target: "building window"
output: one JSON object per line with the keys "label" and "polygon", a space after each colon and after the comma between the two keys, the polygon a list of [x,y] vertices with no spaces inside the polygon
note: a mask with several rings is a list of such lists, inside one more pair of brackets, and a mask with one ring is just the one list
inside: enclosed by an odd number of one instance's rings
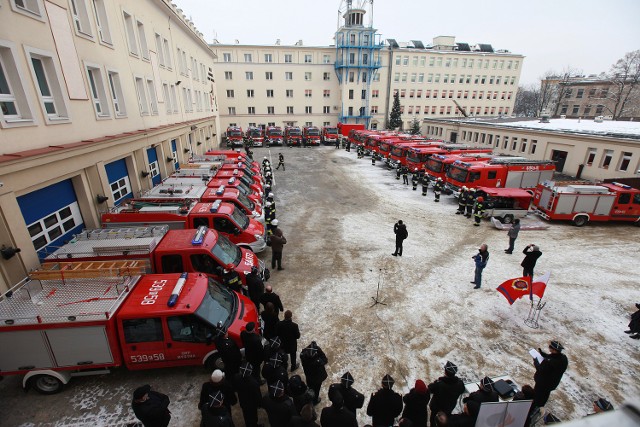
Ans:
{"label": "building window", "polygon": [[287,114],[294,114],[294,107],[292,106],[287,106]]}
{"label": "building window", "polygon": [[141,21],[137,21],[137,26],[138,36],[140,44],[142,58],[148,60],[149,60],[149,53],[145,32],[144,25]]}
{"label": "building window", "polygon": [[87,66],[87,75],[92,99],[97,116],[102,117],[109,117],[110,115],[104,81],[99,67]]}
{"label": "building window", "polygon": [[150,110],[152,115],[157,115],[158,113],[157,97],[155,89],[154,81],[151,79],[147,79],[147,85],[149,96],[150,106]]}
{"label": "building window", "polygon": [[562,115],[566,114],[568,109],[568,105],[567,104],[563,104],[561,108],[560,114]]}
{"label": "building window", "polygon": [[139,107],[141,115],[149,115],[148,103],[145,86],[145,83],[143,79],[139,77],[135,77],[135,81],[138,98],[139,103]]}
{"label": "building window", "polygon": [[266,54],[264,54],[264,62],[267,63],[272,63],[273,61],[273,59],[272,54],[268,53]]}
{"label": "building window", "polygon": [[255,115],[255,107],[250,107],[252,106],[246,108],[248,108],[248,114],[251,115]]}
{"label": "building window", "polygon": [[270,89],[267,89],[266,92],[266,96],[269,98],[273,98],[274,96],[274,90]]}
{"label": "building window", "polygon": [[577,115],[579,111],[579,107],[581,106],[577,105],[573,105],[572,111],[572,115]]}
{"label": "building window", "polygon": [[177,94],[177,90],[175,85],[171,85],[171,103],[173,107],[173,111],[174,113],[178,113],[179,112],[178,99]]}
{"label": "building window", "polygon": [[402,65],[404,66],[408,66],[409,58],[408,56],[404,56],[403,58],[403,62]]}
{"label": "building window", "polygon": [[131,54],[138,56],[139,52],[136,40],[135,33],[135,29],[132,15],[128,14],[127,12],[123,12],[123,16],[125,24],[129,49]]}
{"label": "building window", "polygon": [[350,100],[353,100],[354,98],[354,90],[352,89],[350,89],[348,93],[348,96]]}
{"label": "building window", "polygon": [[325,72],[324,74],[323,72],[323,80],[325,81],[329,81],[330,79],[330,74],[329,72]]}
{"label": "building window", "polygon": [[169,87],[168,83],[163,83],[162,87],[163,89],[163,94],[165,103],[166,113],[168,114],[172,114],[173,110],[171,102]]}
{"label": "building window", "polygon": [[379,96],[379,90],[372,90],[372,98],[378,98]]}
{"label": "building window", "polygon": [[269,71],[267,72],[265,72],[265,76],[266,80],[273,80],[273,73]]}
{"label": "building window", "polygon": [[275,115],[275,107],[273,106],[268,106],[267,109],[267,114],[273,115],[274,113]]}
{"label": "building window", "polygon": [[603,113],[604,107],[603,105],[598,105],[596,108],[595,114],[597,115],[601,115]]}
{"label": "building window", "polygon": [[305,91],[305,97],[309,98],[312,97],[312,90],[308,89],[306,90]]}
{"label": "building window", "polygon": [[363,89],[361,92],[361,99],[366,99],[367,92],[366,89]]}
{"label": "building window", "polygon": [[349,64],[355,64],[355,53],[350,53],[349,56]]}
{"label": "building window", "polygon": [[627,171],[631,160],[632,154],[631,152],[622,152],[618,168],[619,171]]}
{"label": "building window", "polygon": [[595,148],[589,148],[589,150],[587,154],[586,164],[590,167],[593,163],[595,159],[597,153],[597,149]]}
{"label": "building window", "polygon": [[330,114],[330,106],[324,106],[323,109],[323,113],[326,114]]}
{"label": "building window", "polygon": [[354,82],[355,80],[355,74],[354,72],[350,72],[349,75],[349,82]]}
{"label": "building window", "polygon": [[[87,36],[92,37],[90,22],[89,17],[89,13],[87,7],[86,0],[70,0],[71,6],[71,12],[75,27],[78,32]],[[16,3],[20,3],[20,0],[17,0]]]}
{"label": "building window", "polygon": [[169,43],[167,39],[163,37],[163,44],[165,61],[167,68],[171,70],[172,68],[172,63],[170,49]]}
{"label": "building window", "polygon": [[254,90],[252,89],[248,89],[247,92],[247,97],[249,98],[253,98],[254,96]]}
{"label": "building window", "polygon": [[293,96],[293,90],[289,89],[287,89],[286,92],[286,97],[288,98],[292,98]]}
{"label": "building window", "polygon": [[253,80],[253,72],[249,71],[247,71],[246,73],[245,71],[246,80]]}
{"label": "building window", "polygon": [[305,113],[308,114],[312,114],[312,106],[305,106]]}
{"label": "building window", "polygon": [[310,72],[305,72],[304,79],[305,77],[305,81],[311,81],[312,79],[312,73]]}
{"label": "building window", "polygon": [[378,106],[371,106],[371,114],[377,114],[378,112]]}
{"label": "building window", "polygon": [[292,63],[292,54],[285,54],[284,57],[284,62],[287,63]]}
{"label": "building window", "polygon": [[323,90],[323,97],[327,98],[330,97],[330,90],[325,90],[327,89]]}
{"label": "building window", "polygon": [[356,43],[356,35],[354,34],[350,34],[350,44],[353,45]]}
{"label": "building window", "polygon": [[584,93],[584,89],[578,89],[577,92],[576,98],[583,98]]}
{"label": "building window", "polygon": [[113,71],[108,71],[108,82],[110,90],[113,105],[116,117],[126,117],[126,108],[124,102],[124,97],[120,80],[118,72]]}
{"label": "building window", "polygon": [[79,207],[76,201],[65,207],[41,219],[34,223],[28,225],[28,231],[35,248],[39,250],[44,247],[83,222]]}
{"label": "building window", "polygon": [[401,81],[403,82],[407,82],[407,73],[402,73],[402,76]]}
{"label": "building window", "polygon": [[32,70],[38,85],[40,100],[49,120],[56,121],[54,120],[69,119],[61,85],[52,57],[38,54],[31,52],[30,55]]}
{"label": "building window", "polygon": [[20,80],[18,71],[11,47],[0,45],[0,117],[5,125],[13,123],[18,124],[24,124],[32,120],[32,116],[24,89]]}
{"label": "building window", "polygon": [[591,110],[591,106],[589,105],[587,105],[584,110],[584,115],[587,116],[590,114]]}
{"label": "building window", "polygon": [[330,64],[331,60],[330,59],[330,55],[323,55],[323,63],[326,64]]}
{"label": "building window", "polygon": [[400,80],[400,73],[398,72],[397,71],[394,75],[394,82],[399,82]]}
{"label": "building window", "polygon": [[290,81],[293,80],[293,73],[291,72],[285,72],[285,80],[286,80]]}
{"label": "building window", "polygon": [[[108,23],[107,15],[104,0],[93,0],[94,9],[94,13],[96,21],[98,34],[101,41],[106,44],[111,45],[112,41],[110,30]],[[87,21],[88,23],[88,16]]]}
{"label": "building window", "polygon": [[223,53],[223,62],[231,62],[231,53]]}
{"label": "building window", "polygon": [[227,98],[234,98],[234,90],[226,90],[226,94]]}
{"label": "building window", "polygon": [[312,55],[308,54],[305,54],[304,58],[304,62],[307,63],[312,63]]}
{"label": "building window", "polygon": [[234,115],[236,114],[236,110],[235,107],[228,107],[228,111],[229,115]]}
{"label": "building window", "polygon": [[245,53],[244,56],[244,62],[250,62],[248,63],[252,62],[252,54],[248,53]]}
{"label": "building window", "polygon": [[601,167],[605,169],[608,169],[610,165],[613,155],[613,150],[604,150],[603,159],[602,157]]}

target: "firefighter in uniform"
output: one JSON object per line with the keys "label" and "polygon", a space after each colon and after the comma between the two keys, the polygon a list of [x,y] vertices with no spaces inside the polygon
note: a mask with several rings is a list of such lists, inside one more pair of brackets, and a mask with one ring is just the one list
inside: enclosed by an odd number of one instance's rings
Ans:
{"label": "firefighter in uniform", "polygon": [[267,171],[265,174],[265,181],[270,187],[272,184],[272,175],[270,171]]}
{"label": "firefighter in uniform", "polygon": [[264,208],[265,214],[265,223],[267,231],[267,235],[271,235],[272,233],[272,221],[277,218],[276,217],[275,212],[272,206],[271,202],[267,201]]}
{"label": "firefighter in uniform", "polygon": [[265,169],[266,169],[267,165],[270,165],[270,163],[267,157],[265,155],[262,162],[262,168]]}
{"label": "firefighter in uniform", "polygon": [[403,184],[409,185],[408,176],[408,172],[409,174],[408,168],[405,166],[401,166],[401,170],[403,179]]}
{"label": "firefighter in uniform", "polygon": [[337,137],[335,143],[335,148],[338,149],[340,148],[340,139],[341,138]]}
{"label": "firefighter in uniform", "polygon": [[473,212],[475,223],[474,221],[474,226],[480,226],[480,224],[481,220],[484,215],[485,209],[484,198],[480,195],[476,200],[473,208]]}
{"label": "firefighter in uniform", "polygon": [[466,186],[463,186],[458,196],[458,210],[456,211],[456,215],[464,214],[466,207],[466,200],[468,196],[468,190]]}
{"label": "firefighter in uniform", "polygon": [[416,168],[413,173],[412,176],[412,187],[413,191],[416,191],[417,189],[418,184],[420,180],[418,169]]}
{"label": "firefighter in uniform", "polygon": [[401,176],[402,172],[402,168],[400,163],[398,163],[398,165],[396,167],[396,179],[399,180]]}
{"label": "firefighter in uniform", "polygon": [[241,280],[238,273],[233,269],[233,265],[229,265],[224,268],[222,277],[224,285],[225,285],[232,290],[239,293],[245,293],[242,284]]}
{"label": "firefighter in uniform", "polygon": [[267,194],[266,201],[271,203],[271,208],[275,217],[276,214],[276,206],[274,198],[274,194],[271,192],[270,192]]}
{"label": "firefighter in uniform", "polygon": [[364,156],[364,150],[362,146],[358,146],[357,149],[357,157],[358,159],[362,159]]}
{"label": "firefighter in uniform", "polygon": [[376,158],[376,153],[374,152],[372,152],[371,155],[372,166],[375,166]]}
{"label": "firefighter in uniform", "polygon": [[427,174],[423,174],[422,179],[421,177],[422,192],[422,196],[426,196],[427,194],[429,183],[429,178]]}
{"label": "firefighter in uniform", "polygon": [[284,159],[284,157],[282,153],[279,153],[279,162],[276,168],[276,170],[279,170],[280,165],[281,166],[283,167],[283,171],[286,171]]}
{"label": "firefighter in uniform", "polygon": [[443,184],[442,178],[438,177],[436,180],[434,187],[434,191],[435,197],[434,201],[439,203],[440,199],[440,196],[444,185]]}
{"label": "firefighter in uniform", "polygon": [[466,212],[465,217],[470,218],[472,217],[472,213],[475,200],[475,191],[473,188],[469,188],[467,192],[466,202],[465,207],[466,205]]}

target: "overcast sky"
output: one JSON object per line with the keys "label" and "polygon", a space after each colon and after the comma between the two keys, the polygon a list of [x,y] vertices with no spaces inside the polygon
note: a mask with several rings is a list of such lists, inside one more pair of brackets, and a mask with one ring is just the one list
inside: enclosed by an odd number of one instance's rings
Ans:
{"label": "overcast sky", "polygon": [[[611,64],[628,52],[640,49],[640,0],[459,0],[455,1],[399,0],[374,0],[373,25],[384,39],[393,38],[399,41],[421,40],[427,45],[435,35],[453,35],[458,42],[491,44],[496,49],[505,49],[525,56],[521,84],[532,84],[547,70],[560,71],[570,66],[588,75],[608,70]],[[280,38],[283,45],[292,44],[301,39],[306,46],[333,45],[332,38],[338,23],[339,0],[173,0],[195,24],[209,43],[215,37],[222,43],[232,43],[238,40],[242,44],[273,44]],[[359,4],[362,0],[354,0],[353,5]]]}

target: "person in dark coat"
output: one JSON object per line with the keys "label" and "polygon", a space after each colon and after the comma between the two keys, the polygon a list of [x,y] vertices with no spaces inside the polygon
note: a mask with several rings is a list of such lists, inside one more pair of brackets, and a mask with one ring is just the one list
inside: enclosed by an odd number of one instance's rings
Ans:
{"label": "person in dark coat", "polygon": [[485,402],[499,402],[499,397],[498,393],[494,390],[493,386],[493,382],[490,377],[485,376],[481,381],[479,385],[479,390],[473,392],[463,399],[464,404],[469,401],[475,401],[481,404]]}
{"label": "person in dark coat", "polygon": [[329,398],[333,405],[324,408],[321,413],[320,421],[321,427],[358,427],[356,415],[344,407],[344,401],[340,391],[335,391]]}
{"label": "person in dark coat", "polygon": [[240,372],[233,377],[233,385],[237,395],[243,415],[245,427],[257,427],[258,423],[258,408],[260,407],[262,398],[260,388],[260,383],[252,374],[253,366],[248,362],[243,362],[240,368]]}
{"label": "person in dark coat", "polygon": [[292,417],[297,415],[292,399],[285,394],[285,386],[280,380],[275,383],[268,386],[268,394],[263,396],[262,402],[262,406],[267,413],[270,427],[287,427]]}
{"label": "person in dark coat", "polygon": [[408,175],[409,171],[407,167],[405,166],[401,166],[401,171],[403,180],[403,184],[408,185],[409,185]]}
{"label": "person in dark coat", "polygon": [[427,194],[428,189],[429,185],[429,176],[426,174],[425,174],[421,177],[422,195],[422,196],[426,196]]}
{"label": "person in dark coat", "polygon": [[276,264],[278,270],[285,270],[282,266],[282,258],[283,246],[288,242],[284,235],[282,231],[278,226],[278,219],[272,221],[272,234],[270,238],[271,243],[272,255],[271,266],[272,270],[276,268]]}
{"label": "person in dark coat", "polygon": [[201,422],[201,427],[235,427],[230,413],[225,404],[225,396],[222,391],[218,390],[211,395],[208,404],[201,408],[202,421]]}
{"label": "person in dark coat", "polygon": [[421,379],[416,380],[414,388],[411,389],[409,393],[403,396],[404,408],[402,415],[403,419],[409,419],[414,427],[427,427],[428,411],[427,407],[430,399],[426,384]]}
{"label": "person in dark coat", "polygon": [[260,368],[264,354],[264,350],[261,337],[255,331],[255,322],[248,322],[245,330],[241,332],[241,338],[245,351],[245,358],[252,366],[253,370],[252,374],[259,379],[260,373]]}
{"label": "person in dark coat", "polygon": [[391,255],[396,256],[402,256],[403,248],[403,242],[408,236],[408,232],[406,226],[401,219],[394,225],[394,231],[396,243],[396,247],[395,252]]}
{"label": "person in dark coat", "polygon": [[264,366],[263,364],[262,375],[269,385],[279,380],[287,387],[288,379],[289,379],[287,370],[288,364],[288,357],[284,351],[280,347],[281,343],[279,337],[273,337],[265,347]]}
{"label": "person in dark coat", "polygon": [[284,314],[284,320],[280,321],[279,322],[276,327],[276,335],[281,338],[283,350],[289,355],[291,364],[291,372],[295,371],[300,366],[296,363],[297,345],[297,340],[301,337],[298,324],[292,321],[292,312],[288,309]]}
{"label": "person in dark coat", "polygon": [[235,341],[229,338],[228,333],[224,328],[218,336],[214,339],[214,343],[218,352],[219,353],[224,364],[224,371],[229,377],[237,373],[238,373],[242,360],[242,355],[240,350]]}
{"label": "person in dark coat", "polygon": [[301,351],[300,358],[308,386],[314,391],[315,395],[314,404],[318,404],[321,400],[320,395],[320,390],[322,383],[328,376],[325,367],[325,365],[329,362],[325,354],[315,341],[312,341],[310,345],[305,348]]}
{"label": "person in dark coat", "polygon": [[278,313],[284,310],[282,302],[278,294],[274,293],[272,286],[267,285],[265,289],[265,293],[261,296],[260,303],[265,309],[267,304],[268,303],[272,303],[278,311]]}
{"label": "person in dark coat", "polygon": [[551,392],[556,389],[560,382],[564,373],[568,366],[568,359],[561,351],[565,348],[557,341],[551,341],[549,345],[549,353],[546,353],[539,349],[539,353],[544,357],[543,361],[541,362],[534,358],[534,365],[536,369],[534,376],[535,385],[534,388],[534,405],[538,407],[544,407],[547,402]]}
{"label": "person in dark coat", "polygon": [[442,178],[438,177],[435,182],[433,189],[434,193],[434,200],[435,202],[439,202],[441,193],[442,192],[444,188],[444,184]]}
{"label": "person in dark coat", "polygon": [[454,363],[447,361],[445,365],[445,375],[427,386],[428,390],[432,396],[429,407],[431,411],[430,420],[430,426],[436,426],[436,413],[441,412],[447,415],[450,415],[457,403],[460,396],[465,390],[464,384],[462,380],[456,376],[458,369]]}
{"label": "person in dark coat", "polygon": [[250,273],[246,275],[246,283],[248,290],[248,295],[249,297],[256,307],[256,309],[259,309],[260,300],[265,291],[265,286],[263,281],[260,276],[258,268],[253,266]]}
{"label": "person in dark coat", "polygon": [[283,167],[283,171],[286,171],[284,157],[282,153],[279,153],[278,158],[279,156],[279,162],[276,168],[276,170],[279,170],[280,165],[281,166]]}
{"label": "person in dark coat", "polygon": [[388,374],[382,378],[382,387],[374,394],[372,394],[367,408],[367,415],[372,416],[372,423],[373,427],[387,427],[393,425],[395,418],[401,414],[403,407],[402,395],[392,390],[395,380]]}
{"label": "person in dark coat", "polygon": [[477,254],[472,257],[475,263],[474,280],[470,283],[477,285],[473,288],[478,290],[481,286],[482,280],[482,273],[488,262],[489,258],[488,245],[482,244]]}
{"label": "person in dark coat", "polygon": [[475,189],[471,188],[469,188],[467,192],[465,201],[466,209],[465,217],[467,218],[471,218],[472,217],[473,207],[475,203]]}
{"label": "person in dark coat", "polygon": [[538,246],[534,244],[530,244],[523,250],[523,254],[525,254],[525,257],[521,264],[523,268],[523,276],[530,276],[533,280],[534,269],[538,259],[542,254]]}
{"label": "person in dark coat", "polygon": [[631,319],[629,325],[628,324],[629,329],[624,332],[630,335],[630,338],[635,339],[640,339],[640,303],[636,303],[635,305],[638,310],[631,315]]}
{"label": "person in dark coat", "polygon": [[167,427],[171,418],[171,413],[168,408],[170,400],[167,395],[151,390],[151,385],[145,385],[135,389],[133,393],[132,408],[135,415],[142,423],[146,427]]}
{"label": "person in dark coat", "polygon": [[330,385],[328,394],[331,399],[331,394],[335,391],[339,391],[344,399],[344,404],[345,408],[357,415],[357,410],[363,407],[365,396],[352,387],[354,380],[349,371],[341,376],[340,383],[335,383]]}
{"label": "person in dark coat", "polygon": [[289,427],[320,427],[320,425],[315,421],[317,418],[313,404],[310,403],[303,406],[300,412],[300,415],[293,416],[290,422]]}
{"label": "person in dark coat", "polygon": [[509,242],[509,247],[505,251],[506,254],[512,254],[514,248],[515,242],[519,234],[521,226],[520,223],[520,219],[515,219],[511,227],[508,232]]}
{"label": "person in dark coat", "polygon": [[315,401],[315,393],[307,385],[302,379],[299,375],[294,375],[289,378],[287,387],[288,393],[292,398],[296,409],[297,413],[302,414],[302,410],[305,405],[310,404],[313,406],[313,402]]}
{"label": "person in dark coat", "polygon": [[237,403],[237,398],[231,384],[225,380],[225,375],[221,370],[215,369],[210,376],[210,380],[202,385],[198,407],[199,410],[211,405],[212,396],[214,396],[216,391],[220,391],[225,395],[224,403],[230,414],[232,406]]}
{"label": "person in dark coat", "polygon": [[260,315],[261,319],[263,320],[264,328],[262,332],[263,337],[269,340],[277,335],[276,328],[279,321],[278,316],[278,312],[274,305],[270,302],[265,305],[265,309]]}

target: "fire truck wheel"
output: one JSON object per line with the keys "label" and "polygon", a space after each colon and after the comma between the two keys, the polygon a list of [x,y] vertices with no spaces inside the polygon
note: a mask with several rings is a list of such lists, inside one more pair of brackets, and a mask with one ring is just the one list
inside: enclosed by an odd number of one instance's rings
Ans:
{"label": "fire truck wheel", "polygon": [[49,395],[57,393],[61,391],[64,385],[59,379],[49,375],[38,375],[31,378],[30,383],[33,388],[37,391],[42,394]]}
{"label": "fire truck wheel", "polygon": [[513,223],[514,218],[513,215],[507,214],[502,218],[502,222],[505,224],[509,224]]}
{"label": "fire truck wheel", "polygon": [[210,356],[209,357],[205,362],[205,368],[209,371],[211,372],[216,369],[220,369],[220,370],[224,371],[224,363],[221,358],[219,354],[220,353],[216,353]]}
{"label": "fire truck wheel", "polygon": [[573,220],[573,224],[578,227],[581,227],[585,225],[589,222],[589,218],[588,217],[584,215],[582,215],[575,217]]}

